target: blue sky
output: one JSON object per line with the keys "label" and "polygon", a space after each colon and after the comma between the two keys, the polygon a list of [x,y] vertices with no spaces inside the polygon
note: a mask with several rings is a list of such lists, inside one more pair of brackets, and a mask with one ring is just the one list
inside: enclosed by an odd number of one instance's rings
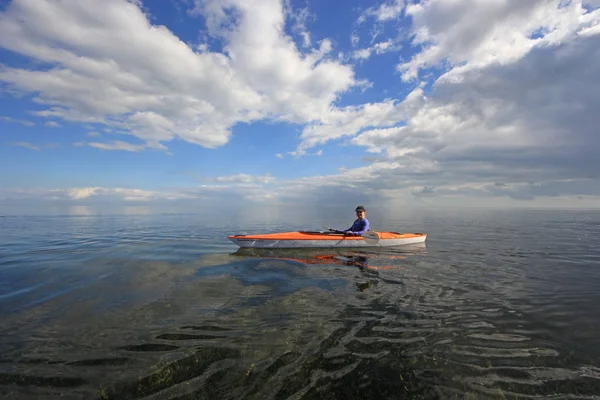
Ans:
{"label": "blue sky", "polygon": [[0,168],[0,204],[64,202],[71,204],[113,203],[142,204],[229,202],[271,204],[303,204],[341,199],[353,203],[457,205],[600,207],[600,131],[600,8],[599,0],[560,1],[454,0],[405,1],[193,0],[145,1],[101,0],[84,5],[80,1],[14,0],[0,3]]}

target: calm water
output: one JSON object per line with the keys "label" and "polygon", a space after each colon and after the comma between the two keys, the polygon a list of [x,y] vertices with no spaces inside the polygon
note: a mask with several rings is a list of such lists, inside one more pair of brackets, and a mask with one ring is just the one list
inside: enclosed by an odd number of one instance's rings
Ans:
{"label": "calm water", "polygon": [[13,399],[287,399],[600,399],[600,211],[503,210],[418,211],[398,210],[396,215],[369,213],[368,218],[379,229],[426,232],[430,235],[425,246],[366,251],[240,251],[225,238],[227,234],[349,226],[353,212],[314,215],[266,210],[227,214],[106,214],[85,210],[63,215],[29,216],[7,215],[0,217],[0,398]]}

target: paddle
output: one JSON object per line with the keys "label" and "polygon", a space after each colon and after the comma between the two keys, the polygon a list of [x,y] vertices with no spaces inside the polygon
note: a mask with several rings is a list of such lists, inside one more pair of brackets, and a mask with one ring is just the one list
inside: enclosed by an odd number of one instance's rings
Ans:
{"label": "paddle", "polygon": [[[363,240],[368,244],[371,245],[376,245],[379,241],[379,235],[374,231],[368,231],[362,235]],[[324,230],[325,229],[333,233],[335,232],[342,233],[334,229],[325,226]]]}
{"label": "paddle", "polygon": [[364,241],[368,243],[370,245],[377,245],[377,244],[379,241],[379,235],[374,231],[368,231],[362,235]]}

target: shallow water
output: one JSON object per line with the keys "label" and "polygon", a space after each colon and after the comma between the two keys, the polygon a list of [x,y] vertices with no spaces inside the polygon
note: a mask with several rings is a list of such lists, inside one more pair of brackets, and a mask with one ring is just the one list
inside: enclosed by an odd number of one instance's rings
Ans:
{"label": "shallow water", "polygon": [[368,214],[377,229],[428,232],[427,244],[394,249],[350,250],[240,250],[226,239],[227,234],[302,229],[320,229],[324,223],[340,227],[352,223],[346,214],[306,215],[260,211],[250,215],[154,214],[75,214],[0,217],[0,397],[10,399],[42,398],[153,399],[319,399],[323,398],[520,399],[600,399],[600,211],[494,210],[397,211],[397,215]]}

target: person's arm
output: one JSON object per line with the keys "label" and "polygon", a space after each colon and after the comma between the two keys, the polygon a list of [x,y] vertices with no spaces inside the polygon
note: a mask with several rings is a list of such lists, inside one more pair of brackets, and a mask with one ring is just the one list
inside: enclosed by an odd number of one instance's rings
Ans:
{"label": "person's arm", "polygon": [[350,228],[342,230],[336,229],[329,229],[332,231],[336,233],[340,233],[344,234],[348,233],[351,229],[351,226]]}
{"label": "person's arm", "polygon": [[352,234],[352,229],[354,226],[354,222],[349,228],[342,230],[338,231],[341,233],[345,233]]}

